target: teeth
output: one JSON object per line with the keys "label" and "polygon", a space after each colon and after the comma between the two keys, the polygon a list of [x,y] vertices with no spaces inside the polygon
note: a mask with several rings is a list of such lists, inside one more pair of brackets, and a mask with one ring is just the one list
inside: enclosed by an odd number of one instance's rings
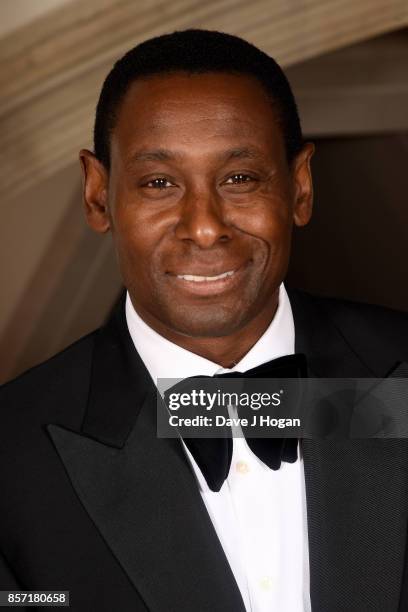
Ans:
{"label": "teeth", "polygon": [[177,277],[181,279],[183,279],[187,281],[200,282],[204,282],[213,281],[225,278],[233,275],[235,271],[228,271],[226,272],[216,276],[211,276],[185,275],[178,275]]}

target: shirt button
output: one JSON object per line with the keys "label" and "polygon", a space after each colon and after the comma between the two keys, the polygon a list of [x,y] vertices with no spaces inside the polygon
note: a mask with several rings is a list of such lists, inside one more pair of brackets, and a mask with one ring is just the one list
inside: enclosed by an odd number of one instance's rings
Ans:
{"label": "shirt button", "polygon": [[272,587],[273,585],[273,581],[271,576],[263,576],[259,582],[260,588],[265,591],[269,591]]}
{"label": "shirt button", "polygon": [[244,461],[238,461],[236,464],[236,471],[241,474],[245,474],[249,472],[249,465]]}

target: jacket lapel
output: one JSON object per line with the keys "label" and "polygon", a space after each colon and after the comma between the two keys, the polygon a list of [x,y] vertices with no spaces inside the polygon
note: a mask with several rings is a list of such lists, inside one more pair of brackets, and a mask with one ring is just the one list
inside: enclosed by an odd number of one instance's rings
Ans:
{"label": "jacket lapel", "polygon": [[73,432],[56,425],[47,425],[50,435],[82,504],[151,612],[209,612],[223,611],[245,612],[243,602],[229,565],[202,500],[194,476],[178,439],[161,439],[156,437],[156,390],[131,341],[124,318],[124,308],[122,303],[109,324],[99,332],[95,346],[92,377],[87,412],[80,432]]}
{"label": "jacket lapel", "polygon": [[[301,441],[304,460],[309,544],[311,601],[313,612],[356,612],[362,610],[383,610],[397,612],[400,598],[408,517],[407,512],[407,445],[405,440],[305,440]],[[295,323],[296,350],[307,355],[312,377],[349,378],[382,376],[372,364],[366,365],[343,337],[340,331],[326,313],[295,292],[289,292]],[[400,366],[392,375],[405,374],[404,366]]]}

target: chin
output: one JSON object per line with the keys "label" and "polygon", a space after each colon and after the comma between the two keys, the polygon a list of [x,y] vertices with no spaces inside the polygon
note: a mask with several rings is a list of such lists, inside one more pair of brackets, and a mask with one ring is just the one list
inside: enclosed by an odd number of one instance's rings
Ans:
{"label": "chin", "polygon": [[211,308],[207,307],[196,308],[192,307],[186,308],[180,308],[170,317],[171,321],[171,327],[179,333],[192,337],[204,337],[212,338],[229,336],[241,328],[250,317],[247,314],[244,309],[238,310],[235,307],[232,311],[222,307]]}

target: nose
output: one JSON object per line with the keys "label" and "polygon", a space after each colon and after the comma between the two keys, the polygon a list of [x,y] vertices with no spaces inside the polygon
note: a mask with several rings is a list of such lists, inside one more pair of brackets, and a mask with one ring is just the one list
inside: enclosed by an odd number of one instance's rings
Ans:
{"label": "nose", "polygon": [[232,236],[232,228],[226,223],[225,216],[221,199],[215,194],[208,191],[193,194],[191,193],[185,195],[182,205],[181,213],[179,221],[176,227],[176,237],[181,240],[188,240],[194,242],[200,249],[209,249],[214,246],[219,242],[226,242],[230,240]]}

